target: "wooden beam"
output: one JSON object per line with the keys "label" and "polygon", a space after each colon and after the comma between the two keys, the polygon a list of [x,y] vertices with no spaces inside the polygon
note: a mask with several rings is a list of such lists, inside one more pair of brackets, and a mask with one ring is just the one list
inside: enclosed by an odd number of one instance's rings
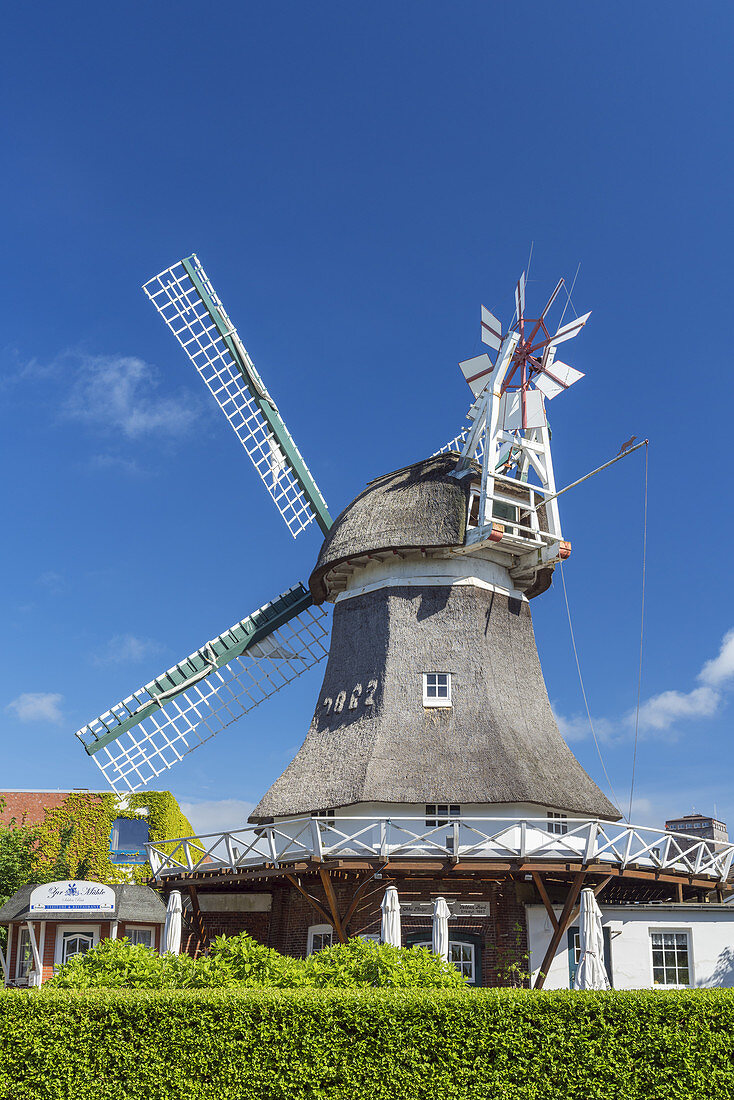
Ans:
{"label": "wooden beam", "polygon": [[191,899],[194,924],[197,932],[198,940],[197,955],[199,949],[206,950],[209,946],[210,941],[199,905],[196,885],[188,884],[187,889]]}
{"label": "wooden beam", "polygon": [[[375,885],[374,880],[374,875],[380,872],[375,872],[374,874],[366,878],[362,883],[358,885],[343,919],[343,925],[346,930],[360,900],[365,894],[370,884]],[[382,888],[382,882],[375,889],[376,893]]]}
{"label": "wooden beam", "polygon": [[323,918],[325,923],[331,924],[331,919],[315,897],[314,898],[291,874],[284,875],[290,883],[305,897],[312,906]]}
{"label": "wooden beam", "polygon": [[[614,876],[613,875],[609,875],[593,888],[594,897],[598,897],[605,887],[611,881]],[[568,921],[570,926],[579,914],[580,910],[580,905],[576,905]]]}
{"label": "wooden beam", "polygon": [[320,865],[319,872],[333,918],[333,925],[340,943],[346,943],[347,938],[344,931],[338,909],[337,901],[330,875],[328,870],[324,867]]}
{"label": "wooden beam", "polygon": [[554,958],[562,937],[570,922],[570,918],[585,878],[585,871],[580,871],[575,875],[559,920],[541,965],[534,987],[536,989],[543,989],[546,973]]}
{"label": "wooden beam", "polygon": [[552,924],[554,931],[558,926],[558,921],[551,903],[543,880],[537,872],[532,872],[532,877],[536,887],[545,907]]}

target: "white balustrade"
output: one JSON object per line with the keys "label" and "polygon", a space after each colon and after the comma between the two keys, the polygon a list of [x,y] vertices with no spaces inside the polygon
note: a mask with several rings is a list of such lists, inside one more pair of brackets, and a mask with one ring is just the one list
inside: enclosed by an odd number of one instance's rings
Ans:
{"label": "white balustrade", "polygon": [[449,858],[462,861],[485,860],[534,862],[545,861],[604,864],[693,875],[724,881],[728,876],[734,854],[733,844],[624,823],[612,823],[596,819],[568,819],[566,833],[551,832],[549,819],[476,816],[448,819],[444,824],[428,826],[414,816],[338,816],[326,819],[308,815],[228,832],[179,838],[146,846],[155,879],[182,873],[224,870],[232,872],[266,866],[279,866],[310,859]]}

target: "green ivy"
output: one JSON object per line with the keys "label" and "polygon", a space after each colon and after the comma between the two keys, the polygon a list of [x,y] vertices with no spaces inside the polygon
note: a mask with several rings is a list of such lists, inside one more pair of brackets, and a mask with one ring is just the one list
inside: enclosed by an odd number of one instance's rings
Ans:
{"label": "green ivy", "polygon": [[[110,836],[113,823],[117,817],[147,820],[151,842],[160,842],[168,838],[193,834],[192,827],[181,811],[175,798],[168,792],[154,792],[128,795],[122,803],[117,795],[110,793],[72,792],[60,806],[46,811],[44,822],[34,829],[35,843],[31,881],[46,882],[67,878],[89,879],[109,884],[125,882],[144,883],[151,877],[152,871],[149,863],[127,865],[114,863],[110,860]],[[140,813],[141,809],[147,809],[147,815]]]}
{"label": "green ivy", "polygon": [[581,993],[509,990],[255,989],[69,991],[44,988],[38,991],[8,991],[0,996],[0,1096],[5,1100],[171,1100],[412,1100],[722,1100],[734,1096],[734,992],[730,990]]}

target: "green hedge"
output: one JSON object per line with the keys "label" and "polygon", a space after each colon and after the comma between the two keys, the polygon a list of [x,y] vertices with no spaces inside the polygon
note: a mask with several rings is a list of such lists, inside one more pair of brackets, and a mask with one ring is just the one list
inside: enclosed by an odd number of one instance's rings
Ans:
{"label": "green hedge", "polygon": [[531,1100],[715,1100],[734,1096],[734,992],[726,991],[573,993],[567,992],[530,993],[512,990],[261,990],[181,991],[8,991],[0,995],[0,1096],[9,1100],[302,1100]]}

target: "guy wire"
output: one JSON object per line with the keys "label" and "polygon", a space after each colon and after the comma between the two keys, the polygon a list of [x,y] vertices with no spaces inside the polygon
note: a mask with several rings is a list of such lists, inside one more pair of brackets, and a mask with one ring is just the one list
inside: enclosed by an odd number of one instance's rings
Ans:
{"label": "guy wire", "polygon": [[634,791],[639,724],[643,659],[644,620],[645,604],[646,570],[648,494],[648,473],[649,445],[646,440],[645,451],[643,540],[641,613],[638,682],[632,769],[628,821],[631,820],[633,796]]}

